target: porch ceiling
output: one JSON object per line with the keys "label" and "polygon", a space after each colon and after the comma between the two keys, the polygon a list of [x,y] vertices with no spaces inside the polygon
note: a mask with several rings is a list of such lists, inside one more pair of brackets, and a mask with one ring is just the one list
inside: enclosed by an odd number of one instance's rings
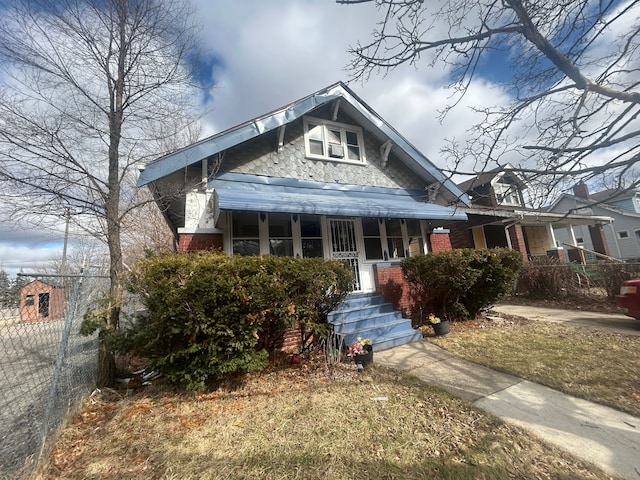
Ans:
{"label": "porch ceiling", "polygon": [[420,196],[424,197],[426,192],[354,185],[334,184],[293,179],[237,174],[224,174],[209,183],[209,187],[215,189],[219,208],[223,210],[235,210],[359,217],[428,219],[441,220],[467,220],[466,214],[459,209],[420,201]]}

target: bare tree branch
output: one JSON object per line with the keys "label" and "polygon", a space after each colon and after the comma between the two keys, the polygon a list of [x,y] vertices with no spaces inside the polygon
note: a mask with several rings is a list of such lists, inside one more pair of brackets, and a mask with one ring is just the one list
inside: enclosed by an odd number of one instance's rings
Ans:
{"label": "bare tree branch", "polygon": [[[484,116],[469,133],[470,139],[463,143],[453,140],[443,151],[452,167],[447,169],[452,176],[474,174],[511,163],[544,193],[540,199],[565,188],[568,182],[583,180],[602,181],[609,176],[617,176],[621,185],[636,182],[640,172],[636,162],[640,151],[638,115],[640,111],[640,2],[592,1],[587,0],[535,2],[516,0],[447,0],[428,2],[413,0],[375,0],[376,6],[385,14],[373,31],[371,41],[351,47],[352,59],[350,66],[353,78],[365,80],[374,72],[385,73],[404,64],[418,65],[422,61],[426,69],[439,63],[447,68],[451,79],[450,87],[457,93],[443,111],[443,116],[459,104],[475,81],[493,67],[485,62],[497,53],[508,60],[511,78],[498,86],[513,99],[510,104],[477,106],[474,111]],[[356,0],[338,0],[342,4],[367,3]]]}

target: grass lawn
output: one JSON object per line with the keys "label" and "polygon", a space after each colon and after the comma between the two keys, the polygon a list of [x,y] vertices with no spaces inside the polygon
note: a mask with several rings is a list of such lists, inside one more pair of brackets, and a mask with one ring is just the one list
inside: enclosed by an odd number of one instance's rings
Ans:
{"label": "grass lawn", "polygon": [[[341,364],[329,370],[322,362],[306,360],[301,365],[285,365],[262,373],[245,376],[239,384],[202,394],[176,392],[161,384],[142,389],[132,395],[109,391],[88,399],[79,413],[70,420],[36,478],[40,479],[249,479],[426,479],[609,479],[603,472],[475,408],[471,404],[411,377],[374,365],[359,376],[353,364]],[[472,360],[500,368],[549,385],[637,413],[640,365],[637,354],[640,339],[538,323],[518,322],[496,326],[475,322],[452,328],[452,335],[431,340]]]}

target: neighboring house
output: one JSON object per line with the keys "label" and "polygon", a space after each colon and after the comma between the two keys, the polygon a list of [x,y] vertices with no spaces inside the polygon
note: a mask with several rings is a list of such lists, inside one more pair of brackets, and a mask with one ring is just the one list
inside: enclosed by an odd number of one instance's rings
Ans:
{"label": "neighboring house", "polygon": [[552,256],[564,261],[581,261],[582,257],[578,251],[568,251],[558,237],[559,232],[571,236],[576,227],[588,229],[591,248],[604,255],[608,255],[608,250],[602,226],[609,224],[612,220],[609,216],[577,213],[569,214],[548,212],[530,208],[525,205],[523,191],[528,187],[520,176],[509,170],[509,164],[503,169],[495,169],[481,174],[459,185],[460,189],[470,196],[472,207],[461,208],[468,216],[468,221],[465,225],[457,224],[446,225],[451,231],[451,240],[453,248],[489,248],[500,247],[516,249],[522,253],[525,261],[537,256]]}
{"label": "neighboring house", "polygon": [[469,205],[466,196],[423,155],[346,86],[339,82],[293,103],[208,138],[148,164],[140,174],[138,186],[149,186],[175,235],[179,251],[218,248],[229,254],[335,258],[349,262],[355,274],[354,292],[381,292],[398,307],[406,306],[406,298],[388,298],[402,280],[399,263],[402,258],[417,254],[451,249],[448,231],[439,227],[444,223],[453,224],[466,220],[466,214],[456,207]]}
{"label": "neighboring house", "polygon": [[63,318],[64,310],[64,288],[46,283],[39,280],[35,280],[23,286],[20,295],[20,311],[21,321],[26,322],[32,322],[52,320],[57,320]]}
{"label": "neighboring house", "polygon": [[[621,259],[640,259],[640,189],[618,190],[606,190],[590,194],[587,185],[581,182],[573,187],[573,194],[564,194],[550,207],[549,212],[573,212],[582,214],[605,215],[612,217],[613,222],[604,228],[606,240],[609,247],[609,254],[613,257]],[[559,241],[582,246],[588,249],[594,249],[588,229],[580,227],[576,227],[573,238],[564,234],[558,235]]]}

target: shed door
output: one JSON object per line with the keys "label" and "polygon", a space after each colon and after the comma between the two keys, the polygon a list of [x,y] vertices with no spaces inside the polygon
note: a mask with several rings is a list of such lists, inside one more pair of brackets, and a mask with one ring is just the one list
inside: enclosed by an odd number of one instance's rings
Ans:
{"label": "shed door", "polygon": [[347,261],[352,268],[354,273],[354,280],[353,291],[361,291],[361,287],[359,266],[359,252],[357,247],[357,243],[355,229],[355,221],[351,219],[330,219],[329,224],[331,235],[331,258]]}
{"label": "shed door", "polygon": [[40,316],[45,318],[49,316],[50,297],[50,293],[38,293],[38,312]]}

